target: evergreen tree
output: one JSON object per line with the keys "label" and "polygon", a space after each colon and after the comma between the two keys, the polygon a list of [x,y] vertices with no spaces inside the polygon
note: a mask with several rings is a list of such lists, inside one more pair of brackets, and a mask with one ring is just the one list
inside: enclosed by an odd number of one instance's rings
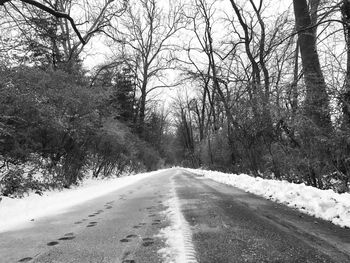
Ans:
{"label": "evergreen tree", "polygon": [[128,68],[122,68],[121,70],[116,72],[114,77],[112,80],[113,90],[110,98],[110,102],[112,107],[115,111],[115,118],[129,125],[133,125],[135,118],[135,88],[134,79]]}

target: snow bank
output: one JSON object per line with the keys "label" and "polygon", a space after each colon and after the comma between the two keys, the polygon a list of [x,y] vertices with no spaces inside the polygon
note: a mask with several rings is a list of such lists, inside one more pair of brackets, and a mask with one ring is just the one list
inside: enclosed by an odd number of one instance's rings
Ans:
{"label": "snow bank", "polygon": [[192,237],[190,227],[181,212],[181,208],[179,200],[176,194],[174,182],[172,180],[171,185],[171,198],[164,203],[165,206],[169,206],[167,210],[163,212],[164,214],[170,222],[170,226],[165,228],[161,229],[160,233],[158,237],[165,239],[166,247],[159,250],[158,252],[162,257],[165,263],[197,263],[195,255],[195,251],[192,244]]}
{"label": "snow bank", "polygon": [[117,190],[153,175],[157,174],[163,170],[153,172],[140,174],[112,179],[88,179],[84,181],[82,185],[69,189],[50,191],[43,192],[42,196],[32,193],[28,196],[21,199],[13,199],[5,197],[2,197],[2,201],[0,201],[0,233],[6,231],[23,227],[32,219],[36,219],[42,217],[61,213],[73,206]]}
{"label": "snow bank", "polygon": [[350,227],[350,194],[346,193],[340,194],[336,193],[332,190],[322,190],[303,184],[296,184],[285,181],[272,180],[252,177],[245,174],[227,174],[219,172],[196,169],[185,169],[191,172],[202,175],[218,182],[234,186],[243,190],[263,197],[274,201],[279,202],[298,209],[303,212],[316,217],[324,219],[343,227]]}

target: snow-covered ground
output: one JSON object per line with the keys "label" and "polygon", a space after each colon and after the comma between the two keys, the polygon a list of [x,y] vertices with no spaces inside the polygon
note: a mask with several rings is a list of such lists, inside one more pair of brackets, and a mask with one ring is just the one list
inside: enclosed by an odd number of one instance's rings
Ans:
{"label": "snow-covered ground", "polygon": [[0,233],[6,231],[13,229],[18,229],[26,226],[32,219],[36,219],[42,217],[61,213],[73,206],[114,191],[156,174],[165,170],[159,170],[154,172],[140,174],[112,179],[87,179],[79,186],[68,189],[43,192],[42,197],[34,193],[33,192],[21,199],[14,199],[6,197],[2,197],[2,201],[0,201]]}
{"label": "snow-covered ground", "polygon": [[[169,221],[171,223],[168,227],[161,229],[160,234],[157,236],[165,240],[166,247],[159,250],[158,252],[162,257],[165,263],[197,263],[195,255],[195,251],[193,247],[192,241],[192,237],[190,227],[188,223],[185,219],[181,211],[181,207],[179,199],[176,193],[174,181],[172,179],[171,184],[171,188],[170,199],[166,201],[164,205],[169,207],[163,213]],[[178,170],[175,175],[180,171]]]}
{"label": "snow-covered ground", "polygon": [[343,227],[350,227],[350,194],[346,193],[340,194],[336,193],[332,190],[322,190],[303,184],[296,184],[285,181],[272,180],[252,177],[245,174],[228,174],[220,172],[197,169],[190,169],[186,168],[187,171],[202,175],[218,182],[234,186],[243,190],[277,202],[285,204],[291,207],[296,208],[303,212],[316,217],[324,219]]}

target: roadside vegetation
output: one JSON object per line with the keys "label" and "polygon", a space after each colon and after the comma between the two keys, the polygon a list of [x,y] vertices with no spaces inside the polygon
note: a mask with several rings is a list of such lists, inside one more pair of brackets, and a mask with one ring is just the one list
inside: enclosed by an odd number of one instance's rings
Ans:
{"label": "roadside vegetation", "polygon": [[[88,175],[95,177],[118,176],[135,172],[155,170],[165,166],[178,165],[196,168],[201,167],[235,173],[247,173],[257,177],[281,179],[325,189],[331,188],[339,192],[348,192],[350,180],[350,40],[350,3],[346,0],[296,0],[289,6],[283,1],[203,0],[175,1],[169,6],[155,0],[128,1],[72,0],[18,1],[0,0],[0,143],[0,193],[5,196],[21,196],[30,189],[40,194],[44,189],[70,187]],[[86,55],[105,51],[93,49],[97,42],[103,42],[110,49],[105,61],[89,68],[84,64]]]}

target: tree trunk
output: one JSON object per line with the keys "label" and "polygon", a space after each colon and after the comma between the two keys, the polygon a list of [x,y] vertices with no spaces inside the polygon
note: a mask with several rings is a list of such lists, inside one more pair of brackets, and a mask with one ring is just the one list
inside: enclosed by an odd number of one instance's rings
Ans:
{"label": "tree trunk", "polygon": [[312,25],[310,14],[306,0],[293,0],[295,18],[296,22],[296,26],[298,33],[298,39],[300,47],[300,51],[304,73],[304,78],[306,86],[305,115],[321,130],[328,133],[332,128],[329,109],[329,98],[326,89],[326,85],[320,65],[318,53],[317,52],[315,31]]}
{"label": "tree trunk", "polygon": [[299,56],[299,43],[297,39],[295,50],[294,60],[293,81],[291,85],[291,96],[292,96],[291,100],[292,120],[294,122],[298,108],[298,90],[299,70],[299,62],[298,64]]}
{"label": "tree trunk", "polygon": [[343,113],[343,126],[346,128],[350,128],[350,1],[348,0],[344,0],[341,2],[343,2],[341,7],[342,15],[342,19],[344,23],[344,32],[346,44],[347,56],[347,66],[345,79],[343,88],[343,92],[341,96],[342,109]]}
{"label": "tree trunk", "polygon": [[144,138],[144,129],[145,115],[146,105],[147,87],[147,80],[144,78],[141,89],[141,94],[139,112],[139,117],[138,121],[137,130],[141,138]]}

